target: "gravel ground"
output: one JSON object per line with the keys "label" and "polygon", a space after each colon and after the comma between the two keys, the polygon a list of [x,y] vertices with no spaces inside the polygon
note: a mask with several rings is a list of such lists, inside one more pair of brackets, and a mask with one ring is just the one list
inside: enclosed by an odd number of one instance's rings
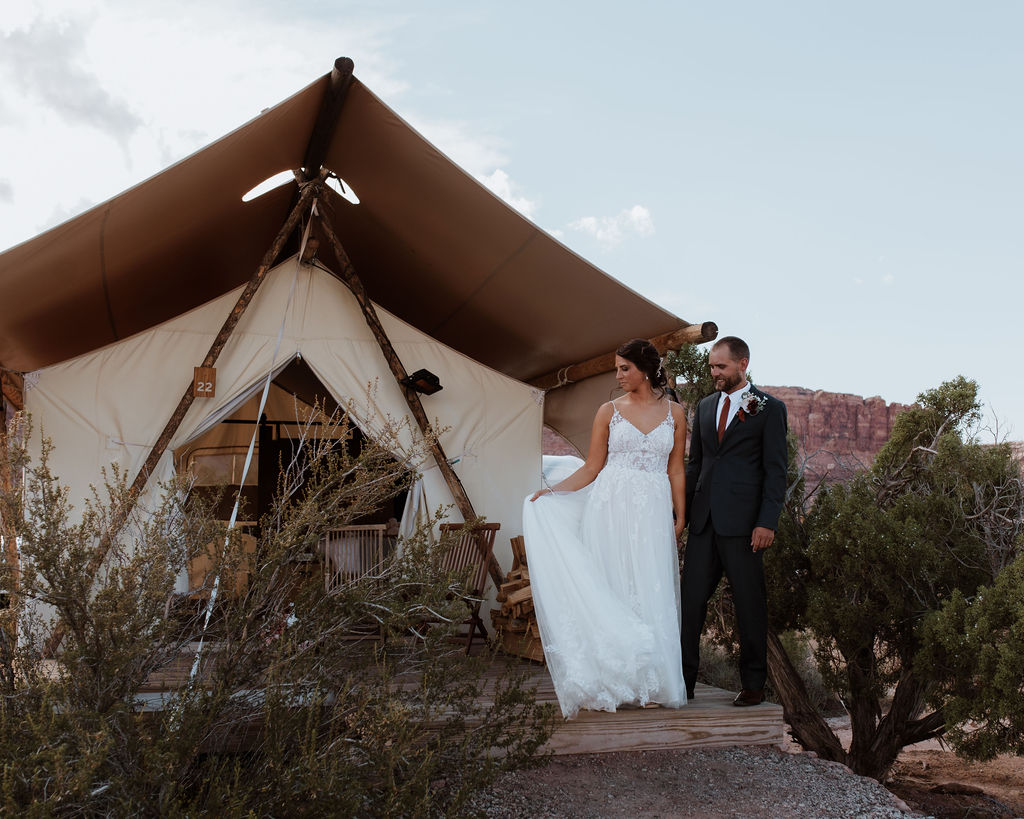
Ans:
{"label": "gravel ground", "polygon": [[786,753],[770,745],[677,751],[660,751],[555,757],[545,768],[504,774],[493,789],[477,798],[472,807],[495,819],[527,819],[611,817],[786,817],[905,817],[910,811],[877,782],[855,775],[841,765],[820,760],[808,755]]}

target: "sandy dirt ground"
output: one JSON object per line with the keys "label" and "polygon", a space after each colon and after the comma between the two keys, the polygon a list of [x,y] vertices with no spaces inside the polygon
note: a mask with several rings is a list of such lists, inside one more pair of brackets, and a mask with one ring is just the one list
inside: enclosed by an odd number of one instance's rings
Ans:
{"label": "sandy dirt ground", "polygon": [[947,750],[931,749],[910,749],[902,753],[886,786],[913,808],[941,819],[952,819],[956,817],[1024,817],[1024,757],[1002,756],[990,762],[974,763],[963,761]]}
{"label": "sandy dirt ground", "polygon": [[[930,740],[904,749],[885,783],[889,789],[917,811],[943,819],[958,819],[962,817],[1024,817],[1024,757],[1002,756],[990,762],[974,763],[960,759],[940,740]],[[844,746],[848,748],[851,737],[848,716],[828,721]],[[789,741],[786,747],[789,751],[800,752],[799,746]]]}

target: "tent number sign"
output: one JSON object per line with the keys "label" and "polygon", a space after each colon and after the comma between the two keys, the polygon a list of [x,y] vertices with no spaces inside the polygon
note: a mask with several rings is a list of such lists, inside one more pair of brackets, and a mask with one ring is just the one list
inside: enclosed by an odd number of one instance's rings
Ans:
{"label": "tent number sign", "polygon": [[194,367],[193,396],[196,398],[211,398],[215,396],[216,378],[216,368],[212,367]]}

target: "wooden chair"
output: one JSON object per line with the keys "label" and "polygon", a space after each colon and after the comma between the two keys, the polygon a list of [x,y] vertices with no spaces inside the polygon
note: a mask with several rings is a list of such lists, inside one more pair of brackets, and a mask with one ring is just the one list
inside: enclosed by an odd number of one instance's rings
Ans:
{"label": "wooden chair", "polygon": [[[207,544],[204,550],[195,556],[187,565],[189,591],[186,596],[191,600],[209,600],[224,547],[223,540],[218,539]],[[245,593],[249,583],[249,564],[246,556],[233,571],[225,573],[221,576],[219,594],[239,596]],[[256,539],[249,531],[256,525],[252,522],[246,521],[236,523],[236,527],[241,533],[243,553],[247,556],[252,554],[256,548]]]}
{"label": "wooden chair", "polygon": [[488,576],[488,566],[491,559],[496,534],[500,527],[500,523],[483,523],[469,529],[462,524],[441,524],[440,529],[442,544],[448,546],[443,552],[441,564],[444,569],[453,572],[470,572],[464,592],[464,599],[470,612],[463,624],[469,627],[465,638],[466,654],[470,652],[473,641],[479,631],[479,636],[486,640],[488,634],[479,613]]}
{"label": "wooden chair", "polygon": [[330,592],[367,574],[379,569],[385,561],[385,538],[388,528],[387,524],[372,524],[368,525],[352,525],[329,531],[320,542],[324,558],[324,573],[325,591]]}

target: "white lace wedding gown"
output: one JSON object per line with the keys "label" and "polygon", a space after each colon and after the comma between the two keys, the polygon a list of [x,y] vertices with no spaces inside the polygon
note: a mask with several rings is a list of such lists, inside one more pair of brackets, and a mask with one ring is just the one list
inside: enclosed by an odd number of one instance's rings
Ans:
{"label": "white lace wedding gown", "polygon": [[546,660],[564,717],[571,718],[581,709],[614,711],[619,704],[656,702],[674,708],[687,703],[681,665],[679,576],[667,463],[675,439],[672,414],[645,436],[615,409],[610,423],[607,462],[594,482],[578,492],[548,494],[524,503],[523,524],[533,599]]}

